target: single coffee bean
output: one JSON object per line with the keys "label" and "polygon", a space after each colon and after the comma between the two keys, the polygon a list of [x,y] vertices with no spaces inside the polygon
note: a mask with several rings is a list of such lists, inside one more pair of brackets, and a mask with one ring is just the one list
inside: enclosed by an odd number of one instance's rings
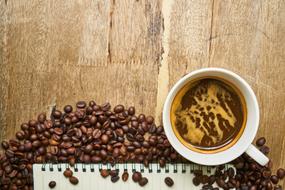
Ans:
{"label": "single coffee bean", "polygon": [[164,179],[165,184],[170,187],[172,187],[174,185],[174,181],[171,179],[173,178],[167,177]]}
{"label": "single coffee bean", "polygon": [[272,183],[277,184],[279,180],[279,178],[275,175],[273,175],[269,178],[271,179]]}
{"label": "single coffee bean", "polygon": [[84,101],[79,101],[76,103],[76,107],[80,109],[82,109],[86,107],[86,102]]}
{"label": "single coffee bean", "polygon": [[57,110],[55,110],[52,112],[52,116],[56,119],[60,119],[62,114],[61,111]]}
{"label": "single coffee bean", "polygon": [[106,178],[107,177],[109,176],[109,171],[106,169],[102,169],[100,173],[102,177]]}
{"label": "single coffee bean", "polygon": [[135,107],[129,107],[128,112],[128,114],[132,116],[133,115],[135,114]]}
{"label": "single coffee bean", "polygon": [[132,176],[132,180],[135,182],[137,182],[141,180],[142,176],[143,175],[139,172],[134,172]]}
{"label": "single coffee bean", "polygon": [[279,179],[283,179],[285,176],[285,169],[281,168],[280,167],[277,171],[277,175]]}
{"label": "single coffee bean", "polygon": [[122,179],[124,182],[128,180],[129,174],[127,171],[124,171],[122,175]]}
{"label": "single coffee bean", "polygon": [[263,146],[264,144],[265,146],[266,140],[264,137],[261,137],[256,140],[256,145],[259,147]]}
{"label": "single coffee bean", "polygon": [[38,115],[38,120],[40,123],[44,123],[44,122],[46,119],[46,114],[44,113],[42,113]]}
{"label": "single coffee bean", "polygon": [[259,149],[263,154],[267,155],[270,151],[269,147],[268,147],[264,145],[265,146],[261,146]]}
{"label": "single coffee bean", "polygon": [[143,187],[144,186],[148,183],[148,179],[146,177],[142,177],[139,181],[139,183],[138,181],[139,185]]}
{"label": "single coffee bean", "polygon": [[148,116],[146,117],[146,121],[148,124],[152,124],[154,122],[154,118],[152,116]]}
{"label": "single coffee bean", "polygon": [[63,175],[68,178],[74,175],[73,174],[73,173],[71,169],[67,168],[64,172]]}
{"label": "single coffee bean", "polygon": [[103,144],[107,144],[109,142],[109,138],[108,135],[104,134],[101,136],[101,140]]}
{"label": "single coffee bean", "polygon": [[77,185],[79,182],[78,178],[74,176],[71,176],[69,179],[70,183],[74,185]]}
{"label": "single coffee bean", "polygon": [[70,113],[74,110],[73,109],[71,105],[66,105],[64,108],[64,112],[66,113]]}
{"label": "single coffee bean", "polygon": [[5,148],[5,150],[9,148],[9,143],[6,141],[2,141],[1,145],[4,150]]}
{"label": "single coffee bean", "polygon": [[49,183],[49,187],[52,189],[56,186],[56,182],[54,181],[50,181]]}
{"label": "single coffee bean", "polygon": [[202,175],[201,178],[201,183],[204,184],[208,183],[209,179],[210,178],[206,175]]}
{"label": "single coffee bean", "polygon": [[118,181],[120,177],[117,175],[116,176],[112,176],[111,179],[112,182],[114,183]]}
{"label": "single coffee bean", "polygon": [[266,171],[265,169],[262,173],[262,176],[267,179],[270,178],[271,174],[271,172],[268,168]]}
{"label": "single coffee bean", "polygon": [[116,113],[120,113],[124,111],[124,106],[122,105],[118,105],[114,107],[114,112]]}

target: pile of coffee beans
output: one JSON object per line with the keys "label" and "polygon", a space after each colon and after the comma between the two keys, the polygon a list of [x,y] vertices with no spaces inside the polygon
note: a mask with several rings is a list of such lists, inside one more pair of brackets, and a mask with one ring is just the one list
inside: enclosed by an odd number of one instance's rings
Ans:
{"label": "pile of coffee beans", "polygon": [[[279,180],[284,179],[285,175],[285,170],[281,168],[278,169],[276,174],[272,174],[272,166],[273,164],[271,160],[266,166],[261,166],[258,164],[250,157],[246,154],[243,155],[231,162],[235,169],[231,168],[225,169],[225,166],[223,165],[216,167],[215,175],[209,175],[203,174],[202,170],[198,170],[194,171],[193,184],[197,186],[201,184],[203,185],[202,189],[207,190],[217,190],[212,186],[215,182],[220,188],[225,189],[232,189],[234,188],[238,190],[282,190],[282,186],[278,185]],[[269,154],[269,147],[265,146],[266,140],[263,136],[256,141],[257,147],[265,154]]]}
{"label": "pile of coffee beans", "polygon": [[[0,189],[32,189],[33,180],[32,171],[32,164],[37,163],[68,163],[72,166],[76,163],[113,163],[131,162],[142,163],[146,166],[151,162],[158,162],[162,168],[168,162],[180,162],[184,160],[173,148],[167,139],[162,126],[156,126],[153,117],[142,114],[136,115],[134,107],[125,108],[123,105],[117,105],[112,109],[110,104],[106,103],[99,105],[92,101],[87,104],[85,101],[78,101],[75,108],[70,105],[66,105],[62,111],[55,108],[52,112],[49,119],[44,112],[39,114],[36,120],[33,119],[21,125],[21,130],[17,131],[14,139],[1,142],[4,152],[0,156]],[[118,181],[118,176],[112,176],[112,182]],[[70,178],[71,183],[77,182],[74,178]]]}
{"label": "pile of coffee beans", "polygon": [[[62,111],[54,108],[49,118],[45,113],[39,114],[36,120],[33,119],[21,125],[21,130],[17,131],[14,139],[6,140],[1,143],[4,152],[0,156],[0,189],[7,190],[9,189],[14,190],[18,189],[29,190],[33,189],[33,183],[32,164],[37,163],[69,163],[72,167],[76,163],[108,163],[112,164],[129,162],[138,163],[143,163],[146,167],[152,162],[159,163],[162,168],[167,163],[187,162],[184,158],[179,155],[170,144],[165,134],[162,126],[156,126],[153,117],[142,114],[136,114],[134,107],[125,108],[123,105],[117,105],[112,109],[110,103],[105,103],[101,105],[97,104],[93,101],[87,103],[83,101],[78,101],[75,108],[70,105],[66,105]],[[284,178],[284,169],[279,169],[276,175],[271,174],[272,161],[268,166],[264,167],[260,166],[246,155],[243,155],[233,162],[237,172],[234,172],[218,167],[215,175],[211,176],[204,175],[200,172],[196,172],[195,176],[194,184],[204,184],[203,189],[210,189],[215,181],[222,189],[229,189],[233,187],[240,189],[271,189],[283,189],[276,185],[280,179]],[[111,181],[116,183],[120,178],[118,171],[101,170],[102,177],[106,177],[111,176]],[[263,153],[269,153],[269,149],[265,144],[265,138],[257,143]],[[69,172],[63,172],[72,184],[76,184],[80,181]],[[141,186],[148,184],[148,179],[142,176],[140,179],[135,178],[136,182]],[[166,178],[165,183],[171,187],[174,183],[172,179]],[[129,173],[123,173],[122,180],[127,182]],[[52,182],[50,187],[55,186],[56,182]],[[134,175],[141,175],[133,173],[132,178],[134,181]]]}

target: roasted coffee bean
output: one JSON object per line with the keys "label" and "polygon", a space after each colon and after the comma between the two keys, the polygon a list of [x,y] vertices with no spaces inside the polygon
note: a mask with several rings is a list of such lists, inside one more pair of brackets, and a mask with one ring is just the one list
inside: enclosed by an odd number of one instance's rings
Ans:
{"label": "roasted coffee bean", "polygon": [[140,114],[138,117],[138,121],[141,123],[145,121],[145,119],[146,119],[144,114]]}
{"label": "roasted coffee bean", "polygon": [[56,182],[54,181],[50,181],[49,183],[49,187],[52,189],[56,187]]}
{"label": "roasted coffee bean", "polygon": [[271,179],[272,183],[277,184],[279,180],[277,176],[275,175],[273,175],[269,178]]}
{"label": "roasted coffee bean", "polygon": [[66,113],[70,113],[74,110],[73,109],[71,105],[66,105],[64,108],[64,112]]}
{"label": "roasted coffee bean", "polygon": [[9,143],[6,141],[2,141],[1,145],[3,149],[8,149],[9,147]]}
{"label": "roasted coffee bean", "polygon": [[122,175],[122,179],[124,182],[128,180],[129,174],[127,171],[124,171]]}
{"label": "roasted coffee bean", "polygon": [[122,105],[118,105],[114,107],[114,112],[116,113],[120,113],[124,111],[124,106]]}
{"label": "roasted coffee bean", "polygon": [[100,173],[102,177],[106,178],[107,177],[109,176],[109,171],[106,169],[102,169]]}
{"label": "roasted coffee bean", "polygon": [[277,175],[279,179],[283,179],[285,176],[285,169],[281,168],[280,167],[277,171]]}
{"label": "roasted coffee bean", "polygon": [[84,101],[79,101],[76,103],[76,107],[80,109],[82,109],[86,107],[86,102]]}
{"label": "roasted coffee bean", "polygon": [[107,144],[109,141],[109,136],[105,134],[104,133],[101,137],[101,140],[103,144]]}
{"label": "roasted coffee bean", "polygon": [[262,176],[267,179],[270,178],[271,174],[271,172],[268,168],[266,171],[265,169],[262,173]]}
{"label": "roasted coffee bean", "polygon": [[256,145],[259,147],[263,146],[264,144],[265,146],[266,140],[264,137],[261,137],[256,140]]}
{"label": "roasted coffee bean", "polygon": [[84,152],[88,154],[93,150],[93,146],[90,144],[86,146],[84,150]]}
{"label": "roasted coffee bean", "polygon": [[113,183],[117,182],[120,178],[118,175],[117,176],[113,176],[112,175],[111,180]]}
{"label": "roasted coffee bean", "polygon": [[201,182],[201,178],[199,176],[195,176],[192,181],[195,186],[199,186]]}
{"label": "roasted coffee bean", "polygon": [[154,118],[152,116],[148,116],[146,117],[146,121],[148,124],[152,124],[154,122]]}
{"label": "roasted coffee bean", "polygon": [[68,167],[64,172],[63,175],[68,178],[72,176],[73,176],[73,174],[72,169],[71,171]]}
{"label": "roasted coffee bean", "polygon": [[268,147],[264,145],[265,146],[261,146],[259,149],[263,154],[267,155],[270,151],[269,147]]}
{"label": "roasted coffee bean", "polygon": [[164,179],[165,184],[170,187],[172,187],[174,185],[174,181],[171,179],[173,178],[167,177]]}
{"label": "roasted coffee bean", "polygon": [[132,116],[133,115],[135,114],[135,107],[129,107],[128,112],[128,114]]}
{"label": "roasted coffee bean", "polygon": [[139,183],[138,181],[139,185],[143,187],[144,186],[148,183],[148,179],[146,177],[142,177],[139,181]]}
{"label": "roasted coffee bean", "polygon": [[141,180],[142,176],[143,175],[139,172],[134,172],[132,176],[132,180],[135,182],[137,182]]}
{"label": "roasted coffee bean", "polygon": [[68,178],[70,179],[69,180],[71,184],[76,185],[80,182],[79,181],[77,177],[73,176],[72,176]]}
{"label": "roasted coffee bean", "polygon": [[52,116],[56,119],[60,119],[62,115],[61,111],[57,110],[55,110],[52,112]]}
{"label": "roasted coffee bean", "polygon": [[209,181],[209,177],[206,175],[202,175],[201,178],[201,183],[204,184],[208,183]]}

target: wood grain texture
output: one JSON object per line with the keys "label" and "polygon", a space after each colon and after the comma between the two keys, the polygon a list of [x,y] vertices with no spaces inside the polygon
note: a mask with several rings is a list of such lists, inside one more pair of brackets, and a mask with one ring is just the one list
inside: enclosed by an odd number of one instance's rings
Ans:
{"label": "wood grain texture", "polygon": [[154,1],[149,0],[71,1],[0,1],[0,111],[0,140],[11,138],[22,123],[42,112],[47,112],[53,104],[61,108],[66,104],[73,104],[78,100],[88,100],[95,99],[99,104],[109,100],[113,105],[119,103],[136,106],[138,111],[148,114],[155,114],[158,122],[161,118],[161,110],[166,95],[175,82],[186,73],[202,67],[223,67],[234,71],[246,79],[252,86],[258,98],[261,111],[260,129],[257,136],[266,136],[272,149],[270,156],[275,161],[275,168],[279,166],[285,167],[285,126],[283,122],[285,115],[285,90],[282,84],[285,79],[285,3],[281,0],[270,1],[252,0],[194,0],[168,1],[164,0]]}

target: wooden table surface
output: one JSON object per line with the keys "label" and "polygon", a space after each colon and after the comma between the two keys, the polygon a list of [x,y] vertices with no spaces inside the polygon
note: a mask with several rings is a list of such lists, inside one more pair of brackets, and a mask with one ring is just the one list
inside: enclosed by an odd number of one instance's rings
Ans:
{"label": "wooden table surface", "polygon": [[155,115],[157,124],[161,119],[161,111],[166,95],[175,82],[188,72],[205,67],[221,67],[229,69],[237,73],[246,79],[253,88],[257,96],[261,111],[261,118],[258,136],[265,136],[271,149],[270,158],[274,159],[275,167],[285,167],[285,89],[284,85],[285,77],[285,2],[281,0],[161,0],[153,1],[149,0],[69,1],[42,1],[2,0],[0,4],[0,125],[0,140],[12,138],[22,123],[36,117],[39,112],[47,112],[55,105],[61,108],[66,104],[73,104],[78,100],[95,100],[98,104],[108,101],[113,105],[120,103],[128,106],[134,105],[138,112]]}

